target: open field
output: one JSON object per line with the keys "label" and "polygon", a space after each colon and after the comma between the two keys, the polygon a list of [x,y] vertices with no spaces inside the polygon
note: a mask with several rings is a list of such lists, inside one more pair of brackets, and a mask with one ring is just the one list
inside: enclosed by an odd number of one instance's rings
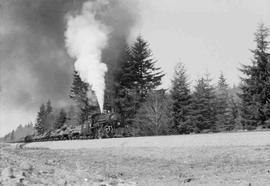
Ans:
{"label": "open field", "polygon": [[53,149],[69,149],[92,148],[120,147],[157,147],[161,148],[166,147],[189,147],[220,146],[253,146],[270,145],[270,131],[262,132],[250,132],[228,133],[223,133],[201,134],[184,135],[166,136],[142,137],[122,138],[91,140],[78,140],[64,141],[44,142],[29,143],[26,147],[41,147]]}
{"label": "open field", "polygon": [[[243,133],[210,134],[179,136],[169,136],[121,139],[91,140],[85,141],[81,140],[75,141],[34,143],[27,145],[28,148],[22,149],[17,149],[11,146],[1,147],[0,166],[1,171],[8,166],[13,168],[15,177],[14,180],[21,175],[21,162],[29,162],[33,167],[32,173],[25,176],[21,184],[30,185],[123,185],[139,185],[143,186],[160,185],[209,185],[213,186],[220,185],[266,185],[270,185],[270,132],[247,132]],[[14,182],[10,182],[2,181],[2,184]],[[87,149],[85,145],[91,145]],[[63,145],[61,149],[56,149]],[[47,149],[50,147],[54,149]]]}

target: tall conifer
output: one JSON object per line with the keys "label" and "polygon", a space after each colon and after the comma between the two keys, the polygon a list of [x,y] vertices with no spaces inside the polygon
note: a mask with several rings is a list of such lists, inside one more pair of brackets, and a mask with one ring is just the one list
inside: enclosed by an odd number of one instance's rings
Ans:
{"label": "tall conifer", "polygon": [[216,109],[214,88],[211,84],[211,81],[208,76],[204,77],[203,77],[197,81],[197,85],[195,86],[195,90],[193,94],[192,109],[192,121],[194,124],[196,128],[197,132],[206,131],[216,131],[217,129],[215,121],[216,121]]}
{"label": "tall conifer", "polygon": [[65,123],[67,119],[67,115],[64,109],[61,109],[61,110],[57,118],[56,119],[55,123],[54,124],[54,128],[57,129],[61,128]]}
{"label": "tall conifer", "polygon": [[135,116],[137,111],[140,107],[141,103],[145,101],[147,93],[155,88],[161,84],[161,79],[164,75],[160,70],[160,68],[155,68],[155,62],[152,57],[152,53],[149,47],[148,42],[144,41],[140,35],[136,40],[132,46],[126,47],[122,54],[119,62],[120,66],[119,70],[116,76],[116,80],[117,86],[116,85],[115,103],[117,110],[122,114],[122,118],[129,123],[131,123]]}
{"label": "tall conifer", "polygon": [[183,64],[179,63],[176,68],[172,82],[171,98],[172,100],[172,111],[174,126],[177,131],[181,134],[185,133],[189,133],[193,131],[194,129],[191,119],[191,95],[189,87],[189,84],[187,79],[186,70]]}
{"label": "tall conifer", "polygon": [[130,51],[130,64],[134,69],[133,73],[133,77],[130,82],[131,84],[136,90],[139,94],[139,96],[142,102],[144,101],[148,92],[149,91],[154,89],[161,84],[161,79],[164,75],[160,69],[155,67],[155,62],[152,55],[152,52],[149,47],[149,43],[146,41],[140,36],[138,36],[134,44],[131,46]]}
{"label": "tall conifer", "polygon": [[233,127],[234,123],[233,118],[230,107],[229,106],[230,97],[229,96],[228,87],[229,87],[223,74],[221,72],[216,90],[216,126],[218,131],[225,131],[232,130],[234,126]]}
{"label": "tall conifer", "polygon": [[35,128],[38,134],[43,134],[45,132],[46,118],[46,109],[44,104],[43,103],[40,107],[40,109],[37,116],[37,120],[35,126]]}
{"label": "tall conifer", "polygon": [[253,56],[252,65],[243,65],[241,71],[245,76],[242,80],[241,87],[240,87],[242,91],[239,95],[241,99],[241,113],[242,123],[244,127],[250,129],[254,129],[259,126],[265,127],[266,121],[270,119],[270,76],[269,41],[267,40],[269,35],[269,29],[264,26],[264,24],[260,24],[255,35],[256,49],[252,50]]}
{"label": "tall conifer", "polygon": [[90,85],[82,81],[77,71],[75,71],[73,77],[73,81],[70,92],[70,98],[73,99],[80,109],[80,116],[79,123],[82,124],[87,120],[88,120],[89,114],[90,114],[98,109],[96,99],[92,90],[92,97],[93,99],[90,100],[87,95],[91,93],[91,90],[89,93],[88,91],[91,87],[88,86]]}

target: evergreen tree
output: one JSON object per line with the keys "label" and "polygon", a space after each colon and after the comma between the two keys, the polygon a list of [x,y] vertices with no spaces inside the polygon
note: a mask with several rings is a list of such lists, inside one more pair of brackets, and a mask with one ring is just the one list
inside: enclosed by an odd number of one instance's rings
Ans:
{"label": "evergreen tree", "polygon": [[115,97],[115,106],[116,110],[120,112],[122,116],[123,121],[128,123],[132,123],[137,111],[141,105],[145,100],[148,92],[154,89],[161,84],[161,79],[164,75],[160,70],[160,68],[155,68],[155,62],[152,58],[152,53],[147,42],[143,40],[141,36],[139,36],[131,47],[126,47],[122,53],[119,62],[120,66],[119,70],[116,74],[115,79],[116,84]]}
{"label": "evergreen tree", "polygon": [[72,99],[81,106],[86,105],[87,101],[88,103],[87,93],[89,86],[88,84],[82,81],[77,71],[74,71],[73,78],[73,80],[70,92],[70,98]]}
{"label": "evergreen tree", "polygon": [[122,122],[130,124],[132,119],[134,118],[137,108],[138,110],[139,105],[139,101],[138,96],[136,93],[136,91],[132,82],[134,82],[136,77],[135,76],[135,66],[132,62],[131,64],[130,55],[130,48],[128,47],[124,47],[126,48],[122,51],[119,64],[120,64],[120,68],[119,69],[116,73],[115,80],[116,86],[115,93],[115,97],[114,101],[115,105],[115,110],[120,113],[122,118]]}
{"label": "evergreen tree", "polygon": [[72,105],[68,108],[67,115],[67,119],[66,124],[69,125],[74,126],[78,125],[78,120],[79,122],[78,116],[79,116],[78,112],[79,114],[79,110],[78,107],[76,107]]}
{"label": "evergreen tree", "polygon": [[225,131],[232,130],[234,126],[233,117],[230,109],[229,104],[230,99],[228,89],[228,85],[224,76],[223,73],[221,73],[219,79],[216,91],[216,126],[218,131]]}
{"label": "evergreen tree", "polygon": [[67,119],[67,115],[64,109],[61,109],[61,110],[58,117],[57,118],[54,124],[54,128],[57,129],[61,128],[65,123]]}
{"label": "evergreen tree", "polygon": [[46,118],[46,111],[45,106],[43,103],[40,107],[40,111],[38,113],[37,120],[35,126],[35,128],[38,134],[43,134],[45,132]]}
{"label": "evergreen tree", "polygon": [[238,99],[239,99],[239,97],[235,98],[235,96],[231,95],[229,97],[229,106],[233,122],[233,128],[236,129],[240,130],[244,128],[243,127],[240,120],[240,103]]}
{"label": "evergreen tree", "polygon": [[119,48],[118,49],[119,52],[118,55],[114,55],[112,58],[106,59],[109,71],[106,73],[105,77],[105,81],[106,87],[104,97],[104,109],[109,110],[118,111],[119,113],[119,103],[118,97],[119,91],[119,87],[124,85],[123,84],[124,78],[120,77],[123,75],[122,70],[123,66],[130,61],[127,59],[129,55],[129,51],[128,53],[129,48],[127,44],[126,44]]}
{"label": "evergreen tree", "polygon": [[269,41],[266,40],[269,35],[269,29],[262,24],[260,24],[255,35],[256,49],[251,51],[254,56],[252,61],[252,65],[243,65],[241,71],[246,77],[242,79],[241,90],[243,91],[239,95],[241,99],[241,113],[242,123],[244,127],[250,129],[254,129],[258,126],[265,126],[266,124],[265,122],[270,119],[270,73],[269,46]]}
{"label": "evergreen tree", "polygon": [[179,63],[176,68],[173,79],[172,84],[171,96],[172,102],[172,111],[174,126],[178,132],[179,133],[181,134],[185,133],[189,133],[193,131],[194,129],[193,125],[191,121],[191,95],[188,82],[185,68],[183,64]]}
{"label": "evergreen tree", "polygon": [[49,130],[53,128],[53,124],[55,119],[53,113],[53,109],[51,105],[51,101],[49,99],[46,104],[45,118],[45,122],[44,127],[45,131]]}
{"label": "evergreen tree", "polygon": [[154,89],[161,84],[161,79],[164,75],[160,69],[155,67],[155,62],[152,57],[152,52],[149,48],[149,43],[144,40],[141,36],[138,36],[134,44],[131,46],[130,51],[130,63],[132,63],[128,66],[132,67],[132,68],[128,70],[130,74],[131,72],[130,70],[134,70],[129,82],[131,86],[135,88],[139,95],[140,99],[141,103],[142,102],[144,101],[149,90],[153,90]]}
{"label": "evergreen tree", "polygon": [[195,127],[194,127],[196,132],[207,131],[216,131],[215,120],[216,120],[215,95],[213,86],[210,84],[211,82],[207,75],[206,77],[202,77],[202,78],[198,80],[196,87],[195,85],[195,90],[193,94],[192,109],[192,122],[193,122]]}
{"label": "evergreen tree", "polygon": [[15,139],[15,131],[13,129],[10,135],[10,141],[14,141]]}
{"label": "evergreen tree", "polygon": [[49,99],[46,104],[46,113],[49,114],[53,111],[52,110],[51,102]]}
{"label": "evergreen tree", "polygon": [[[79,117],[80,118],[78,122],[79,124],[83,124],[84,122],[88,120],[89,114],[90,114],[95,111],[97,111],[98,107],[97,105],[96,98],[90,88],[88,84],[82,81],[77,71],[75,71],[73,77],[73,81],[70,92],[70,98],[74,100],[77,104],[80,110]],[[91,100],[88,98],[91,93],[92,100],[91,98]]]}

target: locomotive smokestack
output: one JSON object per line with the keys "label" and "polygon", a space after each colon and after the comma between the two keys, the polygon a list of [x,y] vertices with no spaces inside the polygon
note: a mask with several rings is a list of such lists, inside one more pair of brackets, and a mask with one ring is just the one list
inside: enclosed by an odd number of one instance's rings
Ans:
{"label": "locomotive smokestack", "polygon": [[100,110],[101,114],[103,111],[104,98],[105,80],[105,74],[107,71],[107,67],[101,60],[101,54],[103,49],[107,46],[108,38],[108,30],[106,26],[96,19],[96,10],[100,5],[104,5],[107,1],[103,0],[104,1],[97,1],[93,2],[89,1],[84,3],[80,14],[74,16],[70,15],[67,16],[67,28],[65,34],[65,42],[68,53],[71,57],[75,58],[76,60],[74,64],[75,69],[79,74],[82,80],[88,83],[92,88],[96,95]]}

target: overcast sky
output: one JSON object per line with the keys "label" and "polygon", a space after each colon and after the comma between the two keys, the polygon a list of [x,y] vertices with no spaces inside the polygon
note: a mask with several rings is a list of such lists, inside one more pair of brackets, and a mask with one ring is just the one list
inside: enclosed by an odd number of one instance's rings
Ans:
{"label": "overcast sky", "polygon": [[190,80],[194,81],[207,72],[211,74],[214,83],[222,70],[231,85],[239,83],[240,72],[236,69],[242,64],[246,64],[250,63],[251,54],[249,50],[254,48],[254,33],[259,22],[264,22],[266,26],[270,27],[270,0],[206,0],[202,1],[198,0],[146,0],[147,4],[141,4],[143,7],[141,17],[142,22],[139,31],[150,42],[154,55],[158,61],[158,65],[165,71],[166,75],[163,80],[163,87],[169,87],[172,76],[172,73],[176,63],[180,61],[185,64],[190,76]]}
{"label": "overcast sky", "polygon": [[[190,78],[193,82],[206,72],[210,73],[214,84],[222,71],[231,85],[239,83],[239,70],[240,64],[249,64],[251,56],[249,49],[254,49],[254,33],[259,22],[264,22],[266,26],[270,27],[270,0],[264,0],[148,0],[137,0],[140,2],[136,27],[132,33],[131,40],[140,33],[149,42],[158,66],[166,73],[162,85],[163,89],[169,87],[175,65],[180,61],[186,65]],[[72,62],[68,59],[61,39],[63,30],[57,21],[63,19],[64,9],[60,11],[53,6],[45,5],[37,8],[33,7],[35,14],[41,12],[39,16],[43,16],[37,29],[30,29],[37,25],[30,22],[37,18],[25,8],[24,13],[20,14],[20,5],[15,8],[9,6],[10,10],[1,11],[0,35],[1,43],[1,89],[0,136],[2,136],[19,125],[20,123],[24,124],[31,120],[34,121],[40,104],[40,100],[45,101],[52,95],[58,95],[54,99],[58,99],[68,90],[72,72]],[[33,66],[28,64],[24,67],[19,65],[20,60],[31,61],[31,59],[41,60]],[[53,72],[59,72],[59,68],[62,74],[60,81],[66,83],[59,83],[53,76]],[[7,85],[10,80],[9,72],[13,72],[15,79],[15,84]],[[31,95],[31,90],[42,95],[44,99],[34,99],[34,95]],[[20,98],[28,103],[23,108],[15,101]],[[27,47],[21,44],[26,37],[36,36],[27,41]],[[17,91],[27,87],[28,90],[17,96]],[[27,65],[29,65],[31,70],[36,70],[36,74],[28,73]],[[18,62],[16,66],[6,65],[14,60]],[[58,63],[52,70],[49,63]],[[37,90],[34,86],[38,84],[42,86]],[[34,52],[36,56],[26,55]],[[34,45],[37,40],[40,46]],[[61,2],[56,5],[61,7]],[[71,3],[65,6],[73,6]],[[8,55],[12,51],[14,55]],[[50,56],[53,52],[58,53]],[[43,69],[41,73],[38,69]],[[43,84],[46,89],[42,89]],[[54,93],[57,88],[57,94]],[[25,16],[25,20],[21,17]]]}

